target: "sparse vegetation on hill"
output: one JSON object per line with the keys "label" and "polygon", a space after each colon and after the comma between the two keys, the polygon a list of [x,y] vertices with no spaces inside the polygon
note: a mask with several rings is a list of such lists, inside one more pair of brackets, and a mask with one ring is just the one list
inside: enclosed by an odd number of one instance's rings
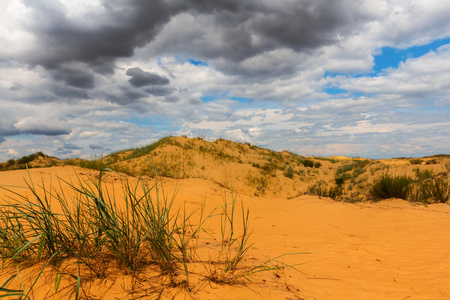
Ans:
{"label": "sparse vegetation on hill", "polygon": [[[211,142],[198,138],[174,137],[165,137],[152,144],[143,147],[121,151],[89,160],[74,159],[64,161],[64,164],[99,170],[107,168],[133,176],[163,176],[177,179],[192,178],[199,178],[211,180],[225,187],[233,189],[244,194],[262,196],[275,196],[285,198],[292,198],[307,193],[322,196],[329,194],[331,198],[341,201],[362,201],[373,198],[378,199],[380,195],[374,197],[374,190],[386,174],[394,177],[406,174],[412,178],[408,200],[427,203],[447,201],[445,190],[449,179],[447,175],[450,171],[450,158],[447,154],[420,158],[399,158],[387,160],[374,160],[359,158],[333,157],[305,157],[286,151],[278,152],[248,144],[237,143],[221,139]],[[0,165],[0,169],[25,168],[27,162],[30,167],[44,154],[39,153],[17,160],[11,160]],[[48,166],[59,162],[47,159]],[[41,162],[40,166],[46,166]]]}
{"label": "sparse vegetation on hill", "polygon": [[26,169],[27,167],[32,168],[47,167],[56,166],[62,162],[57,158],[48,156],[41,152],[36,152],[38,153],[31,154],[27,156],[22,157],[18,159],[10,159],[6,162],[0,164],[0,171],[14,170],[21,169]]}
{"label": "sparse vegetation on hill", "polygon": [[[80,166],[93,168],[100,170],[106,167],[135,176],[157,174],[163,176],[175,178],[200,178],[209,179],[229,188],[232,187],[239,192],[261,196],[277,196],[289,198],[308,193],[341,201],[362,201],[373,198],[379,199],[380,195],[374,197],[374,190],[384,176],[396,165],[391,163],[397,162],[403,169],[412,171],[412,166],[426,166],[439,164],[440,160],[445,161],[450,165],[450,159],[443,155],[419,159],[402,158],[384,161],[380,161],[358,158],[308,158],[285,151],[279,152],[260,148],[253,145],[236,143],[220,139],[213,142],[208,142],[198,138],[192,139],[181,137],[166,137],[153,144],[140,148],[118,152],[100,159],[83,162]],[[424,197],[428,198],[419,202],[439,201],[437,196],[431,197],[423,191],[431,186],[430,180],[425,182],[420,178],[412,182],[409,197],[401,196],[413,201]],[[435,183],[445,186],[447,177]],[[423,170],[420,176],[427,176],[427,170]],[[420,183],[423,188],[416,188]],[[389,193],[380,198],[388,197]]]}

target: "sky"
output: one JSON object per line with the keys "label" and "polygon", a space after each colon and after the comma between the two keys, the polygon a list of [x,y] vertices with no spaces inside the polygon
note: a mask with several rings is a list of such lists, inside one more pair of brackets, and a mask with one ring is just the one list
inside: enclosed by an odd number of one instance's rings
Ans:
{"label": "sky", "polygon": [[197,137],[211,140],[222,138],[277,150],[287,150],[301,155],[326,156],[340,155],[371,158],[416,157],[450,152],[450,0],[140,0],[0,0],[0,162],[40,151],[61,158],[92,158],[120,150],[143,146],[167,135]]}

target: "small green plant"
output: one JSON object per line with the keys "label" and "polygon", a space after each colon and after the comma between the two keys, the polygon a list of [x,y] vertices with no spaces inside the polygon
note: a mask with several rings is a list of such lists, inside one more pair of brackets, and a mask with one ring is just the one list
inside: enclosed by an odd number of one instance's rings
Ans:
{"label": "small green plant", "polygon": [[422,164],[423,160],[418,158],[412,158],[414,159],[410,159],[410,163],[413,165],[417,165]]}
{"label": "small green plant", "polygon": [[343,190],[342,187],[338,186],[330,186],[330,187],[322,181],[319,182],[313,185],[308,188],[308,193],[314,195],[316,195],[322,197],[327,197],[331,198],[335,200],[339,198],[343,194]]}
{"label": "small green plant", "polygon": [[32,155],[22,157],[17,160],[17,164],[22,165],[24,165],[34,160],[35,158],[44,156],[45,155],[41,152],[36,152],[38,153],[30,154]]}
{"label": "small green plant", "polygon": [[298,161],[306,167],[313,168],[314,166],[314,161],[309,159],[305,159],[307,158],[303,159],[299,159]]}
{"label": "small green plant", "polygon": [[388,174],[384,174],[384,175],[374,182],[371,191],[371,195],[377,199],[400,198],[405,200],[407,199],[411,189],[412,179],[406,175],[402,176],[392,176]]}
{"label": "small green plant", "polygon": [[450,195],[450,187],[447,178],[443,177],[437,177],[429,179],[417,183],[412,190],[410,197],[410,200],[414,202],[431,203],[445,203],[449,201]]}
{"label": "small green plant", "polygon": [[427,165],[432,164],[437,164],[438,162],[438,160],[436,159],[432,159],[427,161],[426,162]]}
{"label": "small green plant", "polygon": [[9,167],[13,165],[14,165],[15,161],[14,159],[9,159],[7,162],[7,167]]}
{"label": "small green plant", "polygon": [[433,170],[429,169],[420,170],[419,168],[415,168],[417,169],[413,169],[414,173],[415,173],[416,177],[419,181],[421,181],[432,178],[434,175]]}
{"label": "small green plant", "polygon": [[350,174],[341,174],[340,176],[336,176],[335,179],[335,183],[340,186],[344,184],[346,180],[350,179],[351,178]]}
{"label": "small green plant", "polygon": [[293,166],[289,166],[284,173],[284,176],[288,178],[291,178],[292,179],[294,175],[294,171],[292,167]]}

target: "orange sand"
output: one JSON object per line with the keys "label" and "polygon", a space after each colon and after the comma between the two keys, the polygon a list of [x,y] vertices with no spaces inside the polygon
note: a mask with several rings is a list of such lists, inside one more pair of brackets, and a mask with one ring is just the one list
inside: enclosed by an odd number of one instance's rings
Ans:
{"label": "orange sand", "polygon": [[[286,256],[283,260],[289,264],[299,263],[298,272],[292,269],[262,273],[253,278],[254,284],[238,285],[221,285],[205,281],[201,274],[193,275],[191,282],[191,292],[174,288],[165,291],[163,299],[273,299],[450,299],[450,205],[436,204],[425,206],[411,204],[405,201],[393,199],[375,203],[364,202],[355,204],[343,203],[307,195],[292,199],[269,198],[237,195],[250,210],[253,245],[244,263],[248,267],[288,252],[310,252],[306,254]],[[206,198],[207,211],[221,204],[224,194],[230,195],[228,190],[211,181],[200,179],[187,179],[181,180],[163,179],[164,189],[170,193],[179,187],[175,205],[186,204],[188,208],[196,207]],[[152,284],[150,276],[135,285],[135,289],[142,289],[142,293],[130,294],[131,278],[116,272],[115,276],[102,280],[84,281],[84,288],[98,299],[149,299],[158,298],[147,288]],[[56,176],[66,179],[76,180],[75,173],[93,176],[99,172],[71,167],[55,167],[46,169],[30,169],[34,182],[40,182],[41,178],[47,183],[52,179],[56,184]],[[0,185],[24,186],[24,179],[28,176],[25,170],[0,172]],[[51,290],[55,282],[49,274],[33,291],[32,298],[37,299],[52,298]],[[209,222],[206,226],[214,235],[220,232],[220,219]],[[105,181],[121,186],[117,177],[110,175]],[[11,270],[3,270],[0,276],[0,283],[9,277]],[[67,290],[57,295],[56,299],[67,299]],[[0,189],[0,199],[5,199],[6,192]],[[24,276],[33,271],[32,268],[24,271]],[[25,192],[25,188],[14,190]]]}

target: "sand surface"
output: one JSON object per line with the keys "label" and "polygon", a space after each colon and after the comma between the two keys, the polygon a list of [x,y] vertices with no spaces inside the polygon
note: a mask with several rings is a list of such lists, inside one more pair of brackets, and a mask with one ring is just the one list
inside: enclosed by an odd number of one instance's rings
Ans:
{"label": "sand surface", "polygon": [[[244,262],[246,266],[256,265],[285,253],[306,253],[284,256],[284,262],[290,264],[301,264],[296,267],[300,272],[293,269],[265,272],[253,277],[253,283],[228,285],[206,282],[200,272],[192,277],[190,291],[174,288],[165,290],[161,299],[367,299],[450,299],[450,205],[440,204],[424,205],[413,205],[405,201],[395,199],[372,203],[367,202],[351,204],[306,195],[288,200],[277,198],[238,195],[250,212],[252,235],[252,246]],[[200,179],[185,179],[181,180],[163,179],[164,189],[168,194],[178,189],[175,205],[194,209],[205,199],[207,211],[222,204],[223,197],[230,197],[230,191],[211,181]],[[141,275],[142,281],[134,287],[143,291],[132,294],[127,286],[133,282],[128,277],[119,273],[107,279],[87,281],[83,284],[87,294],[94,299],[150,299],[157,298],[148,287],[152,285],[151,277]],[[35,182],[56,183],[56,176],[67,180],[76,180],[77,174],[86,178],[95,176],[99,172],[71,167],[54,167],[43,169],[31,169],[30,173]],[[26,170],[0,172],[0,184],[9,186],[16,191],[25,193],[26,189],[16,188],[24,185],[24,178],[28,177]],[[49,275],[35,287],[32,296],[35,300],[54,297],[51,292],[54,281]],[[212,220],[205,225],[213,235],[220,231],[220,219]],[[120,181],[113,174],[104,179],[110,184],[120,186]],[[0,273],[0,280],[4,281],[12,271],[8,269]],[[0,199],[5,199],[7,193],[0,189]],[[58,294],[55,299],[66,299],[67,294]],[[24,276],[32,272],[33,267],[23,271]]]}

